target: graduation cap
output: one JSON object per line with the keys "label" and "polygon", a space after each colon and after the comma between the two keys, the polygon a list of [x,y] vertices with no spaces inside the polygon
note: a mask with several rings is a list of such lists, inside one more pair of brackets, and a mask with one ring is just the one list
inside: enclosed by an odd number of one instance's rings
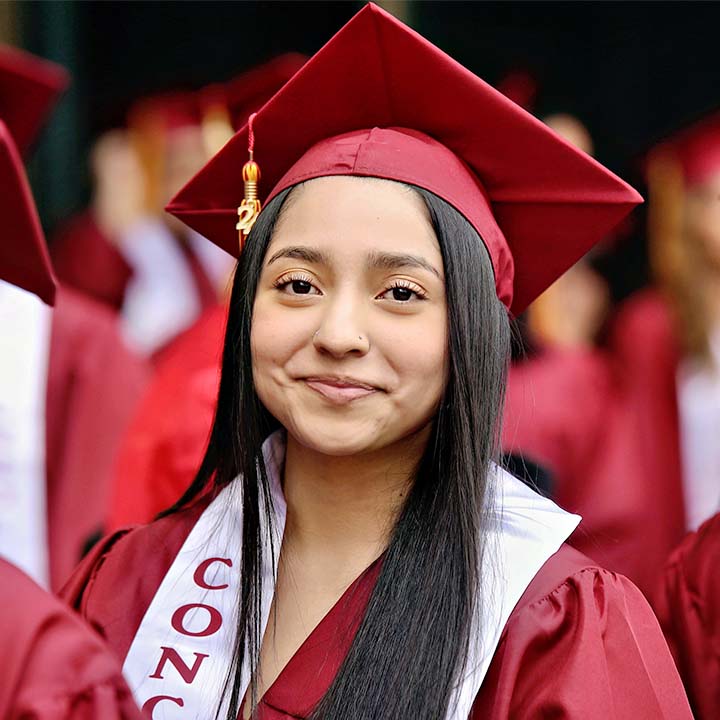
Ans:
{"label": "graduation cap", "polygon": [[56,284],[40,222],[19,152],[7,126],[0,119],[0,188],[0,215],[3,219],[3,238],[0,244],[0,279],[34,293],[50,306],[54,303]]}
{"label": "graduation cap", "polygon": [[58,98],[69,84],[69,74],[60,66],[9,46],[0,45],[0,118],[8,128],[22,154],[26,154],[36,137]]}
{"label": "graduation cap", "polygon": [[237,213],[245,197],[245,182],[256,173],[247,162],[249,147],[254,146],[254,157],[262,171],[257,181],[257,198],[265,201],[292,184],[323,175],[358,175],[392,179],[427,189],[454,206],[476,228],[492,259],[498,296],[516,315],[642,200],[632,188],[593,159],[568,144],[538,120],[413,31],[374,4],[366,5],[259,110],[251,123],[236,134],[169,204],[167,210],[232,254],[238,255]]}
{"label": "graduation cap", "polygon": [[716,111],[687,124],[667,135],[660,141],[656,142],[645,158],[646,175],[649,164],[656,160],[673,162],[681,172],[684,187],[690,187],[700,184],[710,176],[720,170],[720,111]]}

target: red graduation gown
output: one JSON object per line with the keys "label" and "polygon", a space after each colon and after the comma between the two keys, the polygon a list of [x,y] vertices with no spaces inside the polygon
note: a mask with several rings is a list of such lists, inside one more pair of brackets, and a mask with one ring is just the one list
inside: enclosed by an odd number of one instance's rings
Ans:
{"label": "red graduation gown", "polygon": [[57,599],[44,591],[17,568],[0,559],[0,585],[3,589],[2,608],[0,615],[0,678],[0,716],[6,720],[138,720],[141,716],[123,679],[119,663],[96,635]]}
{"label": "red graduation gown", "polygon": [[674,656],[697,720],[717,720],[720,716],[720,574],[717,569],[720,556],[720,514],[716,514],[695,532],[688,535],[670,557],[655,605],[665,635]]}
{"label": "red graduation gown", "polygon": [[84,546],[90,536],[104,531],[114,459],[122,435],[149,377],[149,370],[145,362],[129,351],[122,342],[114,314],[103,306],[63,287],[58,292],[52,320],[46,403],[46,446],[47,496],[51,586],[59,588],[80,560]]}
{"label": "red graduation gown", "polygon": [[[511,614],[473,709],[472,720],[536,720],[541,717],[574,718],[592,720],[652,718],[671,720],[692,718],[677,672],[656,620],[640,592],[628,580],[601,569],[565,544],[540,570]],[[200,501],[195,507],[129,532],[123,530],[106,539],[86,558],[63,591],[63,596],[104,636],[120,658],[125,658],[143,616],[170,565],[206,504]],[[377,564],[361,575],[314,630],[263,697],[256,715],[257,720],[287,720],[305,717],[327,689],[347,651],[358,622],[358,610],[365,606],[377,574]]]}
{"label": "red graduation gown", "polygon": [[149,522],[161,511],[175,503],[192,481],[201,461],[208,439],[215,411],[220,363],[227,313],[226,305],[216,305],[203,313],[197,322],[170,344],[156,368],[155,373],[122,441],[115,472],[109,517],[109,529],[116,529],[130,524]]}

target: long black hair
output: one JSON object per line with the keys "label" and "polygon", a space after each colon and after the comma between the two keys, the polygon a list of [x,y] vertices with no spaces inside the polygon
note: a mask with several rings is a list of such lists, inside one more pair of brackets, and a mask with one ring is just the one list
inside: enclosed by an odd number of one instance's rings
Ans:
{"label": "long black hair", "polygon": [[[510,346],[510,330],[507,312],[496,296],[492,264],[479,236],[462,215],[440,198],[423,189],[413,188],[425,201],[440,247],[444,263],[449,327],[449,369],[447,385],[412,486],[390,538],[375,587],[349,651],[330,688],[313,712],[312,720],[360,720],[393,719],[438,720],[446,715],[453,691],[464,670],[472,616],[483,608],[480,592],[480,570],[484,556],[484,539],[490,493],[491,462],[496,458]],[[238,625],[233,662],[225,689],[229,696],[228,720],[236,720],[241,701],[240,669],[249,658],[251,668],[257,666],[261,641],[261,569],[264,563],[261,533],[271,517],[261,517],[262,507],[271,508],[269,483],[261,451],[262,442],[279,425],[262,404],[254,390],[250,338],[253,305],[263,260],[290,189],[276,196],[258,217],[238,264],[231,295],[216,413],[206,453],[193,483],[175,505],[163,514],[179,511],[211,485],[218,488],[236,480],[242,483],[243,531]],[[256,701],[256,680],[251,680],[251,698]]]}

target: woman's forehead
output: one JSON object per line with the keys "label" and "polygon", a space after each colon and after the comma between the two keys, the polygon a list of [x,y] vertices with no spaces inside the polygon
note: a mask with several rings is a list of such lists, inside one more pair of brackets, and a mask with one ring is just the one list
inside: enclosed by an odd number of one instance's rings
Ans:
{"label": "woman's forehead", "polygon": [[442,261],[439,245],[425,201],[415,189],[401,183],[382,179],[351,176],[334,176],[314,179],[295,187],[286,200],[276,225],[267,254],[268,258],[284,245],[309,245],[323,251],[327,255],[412,253],[426,256],[441,265]]}

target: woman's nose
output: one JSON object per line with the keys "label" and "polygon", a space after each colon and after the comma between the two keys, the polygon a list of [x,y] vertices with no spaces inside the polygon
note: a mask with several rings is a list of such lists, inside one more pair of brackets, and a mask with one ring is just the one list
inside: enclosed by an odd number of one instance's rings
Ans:
{"label": "woman's nose", "polygon": [[312,339],[314,347],[320,352],[339,358],[349,354],[356,355],[364,355],[370,350],[369,334],[362,319],[363,314],[356,304],[345,301],[337,301],[328,306],[322,318],[322,322],[314,334]]}

